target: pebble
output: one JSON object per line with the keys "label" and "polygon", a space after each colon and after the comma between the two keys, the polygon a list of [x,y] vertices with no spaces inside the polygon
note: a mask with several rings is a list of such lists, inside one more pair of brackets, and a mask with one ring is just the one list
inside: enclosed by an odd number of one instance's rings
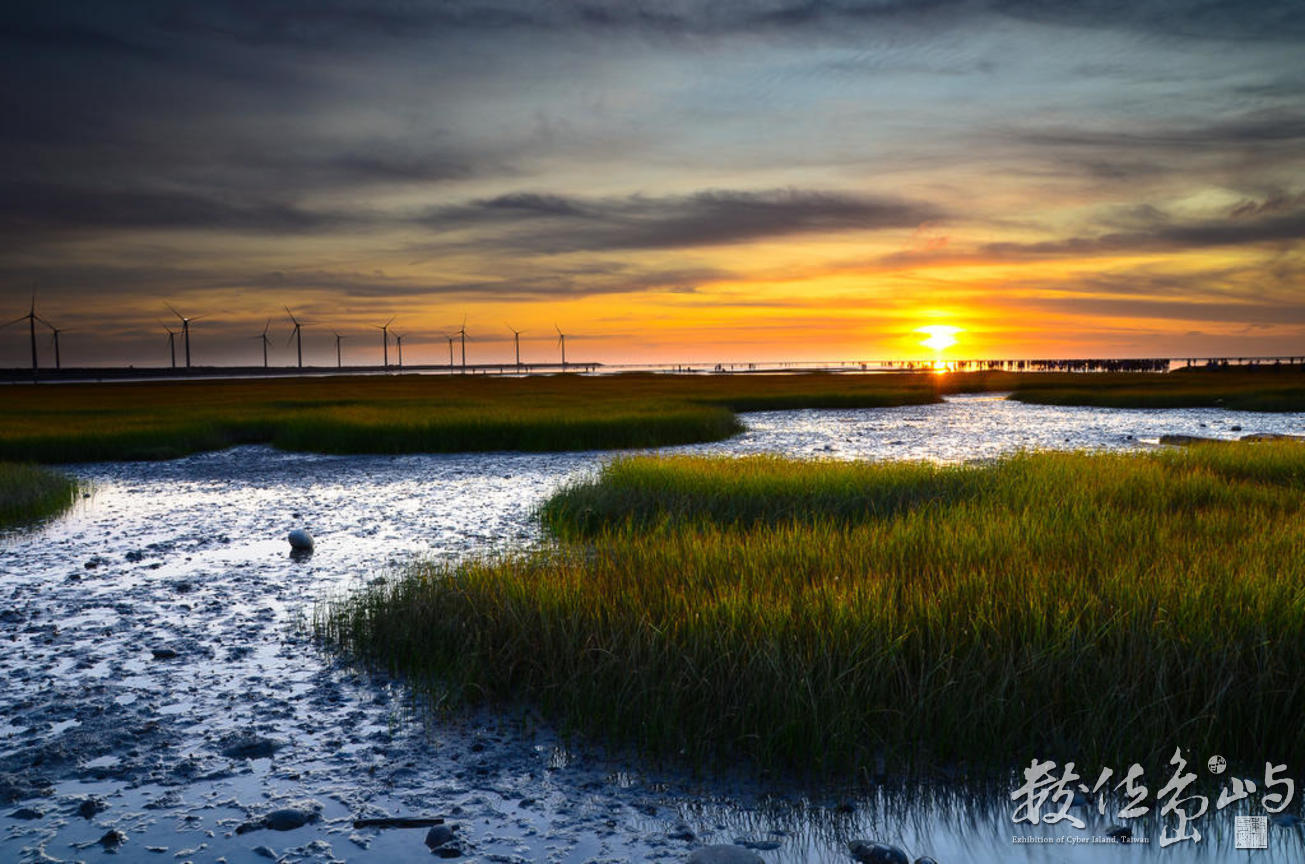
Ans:
{"label": "pebble", "polygon": [[300,551],[311,551],[314,547],[314,541],[312,535],[305,529],[299,528],[291,531],[288,536],[288,541],[293,550]]}
{"label": "pebble", "polygon": [[107,850],[111,850],[116,849],[127,841],[127,836],[122,832],[117,829],[111,829],[99,838],[98,843]]}

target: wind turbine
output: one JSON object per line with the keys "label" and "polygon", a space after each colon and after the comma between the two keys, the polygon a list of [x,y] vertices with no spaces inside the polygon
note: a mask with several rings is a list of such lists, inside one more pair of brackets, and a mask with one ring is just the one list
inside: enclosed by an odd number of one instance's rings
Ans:
{"label": "wind turbine", "polygon": [[396,333],[395,337],[398,354],[398,368],[402,369],[402,344],[403,334]]}
{"label": "wind turbine", "polygon": [[519,338],[522,331],[515,330],[509,323],[506,327],[514,334],[515,358],[517,370],[520,371],[521,365],[520,357]]}
{"label": "wind turbine", "polygon": [[344,337],[337,332],[333,331],[336,340],[337,354],[337,368],[342,368],[341,349],[341,342]]}
{"label": "wind turbine", "polygon": [[383,368],[388,368],[388,329],[395,317],[391,317],[384,325],[371,325],[377,329],[381,329],[383,334]]}
{"label": "wind turbine", "polygon": [[565,335],[555,323],[555,329],[558,333],[559,337],[558,344],[561,349],[561,358],[563,372],[566,368],[565,345]]}
{"label": "wind turbine", "polygon": [[43,320],[42,322],[52,331],[52,339],[55,356],[56,366],[56,370],[61,369],[60,351],[59,334],[67,331],[57,328]]}
{"label": "wind turbine", "polygon": [[35,323],[39,321],[48,327],[52,326],[35,313],[35,291],[33,291],[30,309],[27,314],[7,323],[3,326],[7,327],[25,320],[29,322],[29,329],[33,378],[37,377],[39,369],[35,330]]}
{"label": "wind turbine", "polygon": [[287,342],[287,346],[291,341],[297,342],[297,362],[298,368],[302,369],[302,334],[301,329],[303,324],[311,322],[300,322],[294,315],[288,307],[283,306],[294,326]]}
{"label": "wind turbine", "polygon": [[262,333],[252,338],[261,339],[263,351],[263,369],[268,368],[268,345],[270,340],[268,335],[271,319],[268,319]]}
{"label": "wind turbine", "polygon": [[169,336],[169,343],[171,362],[171,368],[175,370],[176,366],[175,338],[177,332],[171,330],[166,324],[161,324]]}
{"label": "wind turbine", "polygon": [[466,374],[466,354],[465,350],[466,342],[466,333],[465,329],[466,317],[464,314],[464,321],[458,332],[461,340],[461,368],[462,374]]}
{"label": "wind turbine", "polygon": [[185,365],[188,370],[191,366],[191,357],[189,335],[189,326],[192,321],[200,320],[203,316],[185,317],[169,304],[165,304],[170,311],[182,322],[182,333],[184,345]]}
{"label": "wind turbine", "polygon": [[449,352],[449,358],[450,356],[449,365],[450,373],[451,375],[454,365],[454,351],[453,347],[454,341],[454,337],[451,335],[444,334],[446,339],[448,340]]}

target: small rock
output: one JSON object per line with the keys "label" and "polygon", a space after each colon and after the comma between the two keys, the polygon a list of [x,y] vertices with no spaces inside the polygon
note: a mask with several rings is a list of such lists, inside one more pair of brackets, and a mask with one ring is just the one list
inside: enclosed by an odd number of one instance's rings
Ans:
{"label": "small rock", "polygon": [[268,758],[285,746],[285,742],[252,734],[238,734],[223,738],[221,753],[228,758],[237,759],[251,759]]}
{"label": "small rock", "polygon": [[42,811],[27,807],[23,807],[14,811],[9,814],[9,818],[24,820],[34,820],[43,818],[44,814]]}
{"label": "small rock", "polygon": [[109,829],[97,842],[107,850],[114,850],[126,842],[128,838],[125,834],[117,829]]}
{"label": "small rock", "polygon": [[1231,431],[1242,431],[1243,426],[1239,425],[1233,425],[1229,427]]}
{"label": "small rock", "polygon": [[687,857],[687,864],[763,864],[763,859],[754,852],[737,845],[718,844],[699,848]]}
{"label": "small rock", "polygon": [[675,840],[692,841],[696,839],[696,834],[690,826],[683,822],[679,822],[667,832],[667,837]]}
{"label": "small rock", "polygon": [[264,826],[272,830],[281,831],[288,831],[296,829],[316,820],[319,814],[318,810],[312,808],[296,807],[288,807],[271,811],[262,820]]}
{"label": "small rock", "polygon": [[90,797],[81,801],[76,812],[81,817],[90,820],[99,813],[108,809],[108,804],[102,799],[95,797]]}
{"label": "small rock", "polygon": [[904,851],[897,847],[872,841],[856,840],[849,843],[849,850],[854,858],[863,864],[910,864],[910,860]]}
{"label": "small rock", "polygon": [[314,541],[310,533],[306,529],[299,528],[291,531],[288,536],[288,541],[293,550],[300,551],[311,551],[314,547]]}
{"label": "small rock", "polygon": [[437,825],[430,828],[425,838],[425,845],[432,850],[443,846],[456,840],[456,836],[454,832],[455,826],[443,825]]}
{"label": "small rock", "polygon": [[277,856],[275,851],[264,845],[260,845],[251,850],[254,854],[273,860],[275,860]]}
{"label": "small rock", "polygon": [[1181,434],[1166,434],[1159,437],[1159,443],[1165,445],[1186,445],[1218,441],[1219,439],[1202,436],[1187,435]]}
{"label": "small rock", "polygon": [[177,651],[171,648],[165,647],[158,647],[151,649],[154,659],[159,660],[175,659],[179,656]]}

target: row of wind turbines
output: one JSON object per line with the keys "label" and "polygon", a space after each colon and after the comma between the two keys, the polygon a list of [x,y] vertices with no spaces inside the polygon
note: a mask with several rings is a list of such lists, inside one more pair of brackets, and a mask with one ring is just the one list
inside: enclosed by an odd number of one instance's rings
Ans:
{"label": "row of wind turbines", "polygon": [[[160,321],[168,337],[171,369],[177,369],[177,337],[181,336],[184,358],[184,369],[192,368],[190,333],[192,323],[204,319],[207,315],[185,316],[169,303],[164,303],[167,308],[179,322],[179,330]],[[36,313],[34,294],[28,314],[0,326],[1,329],[27,320],[29,327],[33,374],[39,370],[37,347],[36,326],[39,322],[51,331],[54,349],[56,370],[61,369],[59,335],[68,331],[57,327]],[[382,367],[390,368],[388,348],[392,337],[397,350],[397,368],[403,368],[403,340],[410,334],[395,332],[392,327],[396,317],[392,317],[383,324],[369,326],[382,332]],[[296,344],[296,368],[303,369],[302,330],[314,322],[300,320],[288,306],[282,306],[292,325],[286,345]],[[456,332],[440,334],[449,342],[449,370],[455,367],[454,342],[460,342],[461,354],[461,369],[464,373],[467,367],[466,346],[467,334],[465,317]],[[270,335],[273,319],[269,318],[261,332],[253,337],[262,343],[263,369],[269,368],[269,346],[273,343]],[[515,365],[519,372],[523,367],[520,349],[520,336],[524,332],[507,325],[507,329],[513,334]],[[555,323],[563,370],[567,367],[566,352],[566,335]],[[335,341],[337,368],[342,368],[342,341],[350,337],[333,330]]]}

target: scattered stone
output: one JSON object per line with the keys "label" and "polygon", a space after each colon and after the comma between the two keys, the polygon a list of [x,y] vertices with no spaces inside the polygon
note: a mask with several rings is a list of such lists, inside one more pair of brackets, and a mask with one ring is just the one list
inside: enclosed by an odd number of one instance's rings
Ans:
{"label": "scattered stone", "polygon": [[236,828],[236,834],[243,834],[262,829],[268,829],[278,831],[290,831],[319,820],[323,804],[313,799],[305,799],[290,806],[274,810],[259,819],[243,823]]}
{"label": "scattered stone", "polygon": [[250,759],[269,758],[285,746],[285,742],[248,733],[235,733],[222,739],[220,752],[225,756],[232,759]]}
{"label": "scattered stone", "polygon": [[697,839],[697,835],[687,823],[679,822],[670,829],[667,833],[667,837],[674,840],[693,841]]}
{"label": "scattered stone", "polygon": [[754,852],[737,845],[719,844],[702,847],[696,850],[687,858],[687,864],[763,864],[763,859]]}
{"label": "scattered stone", "polygon": [[45,814],[41,811],[33,808],[23,807],[14,811],[9,814],[9,818],[29,821],[43,818]]}
{"label": "scattered stone", "polygon": [[904,851],[897,847],[872,841],[856,840],[849,843],[849,850],[854,858],[863,864],[910,864],[910,859]]}
{"label": "scattered stone", "polygon": [[175,659],[179,656],[177,651],[171,648],[165,647],[157,647],[150,650],[154,659],[159,660]]}
{"label": "scattered stone", "polygon": [[432,854],[448,859],[461,857],[464,853],[462,845],[455,832],[458,827],[455,823],[451,825],[438,825],[430,829],[425,838],[425,845],[431,850]]}
{"label": "scattered stone", "polygon": [[453,827],[441,824],[430,828],[425,838],[425,845],[432,850],[445,845],[456,840],[456,836]]}
{"label": "scattered stone", "polygon": [[297,807],[276,809],[267,814],[263,820],[264,825],[271,830],[282,831],[294,830],[316,820],[318,816],[318,811],[309,809],[301,809]]}
{"label": "scattered stone", "polygon": [[140,550],[130,550],[124,556],[124,560],[130,563],[138,563],[145,557],[145,553]]}
{"label": "scattered stone", "polygon": [[89,820],[98,814],[108,809],[108,804],[103,799],[96,797],[89,797],[81,801],[77,809],[77,815]]}
{"label": "scattered stone", "polygon": [[311,535],[306,529],[299,528],[291,531],[288,536],[288,541],[293,550],[306,552],[314,549],[314,541]]}
{"label": "scattered stone", "polygon": [[1238,425],[1233,425],[1229,427],[1231,432],[1232,431],[1242,431],[1242,426]]}
{"label": "scattered stone", "polygon": [[1179,446],[1218,441],[1222,439],[1199,436],[1179,434],[1167,434],[1160,436],[1159,443],[1163,445],[1175,445]]}
{"label": "scattered stone", "polygon": [[126,842],[128,838],[124,833],[117,829],[111,829],[98,839],[98,843],[107,850],[115,850]]}

